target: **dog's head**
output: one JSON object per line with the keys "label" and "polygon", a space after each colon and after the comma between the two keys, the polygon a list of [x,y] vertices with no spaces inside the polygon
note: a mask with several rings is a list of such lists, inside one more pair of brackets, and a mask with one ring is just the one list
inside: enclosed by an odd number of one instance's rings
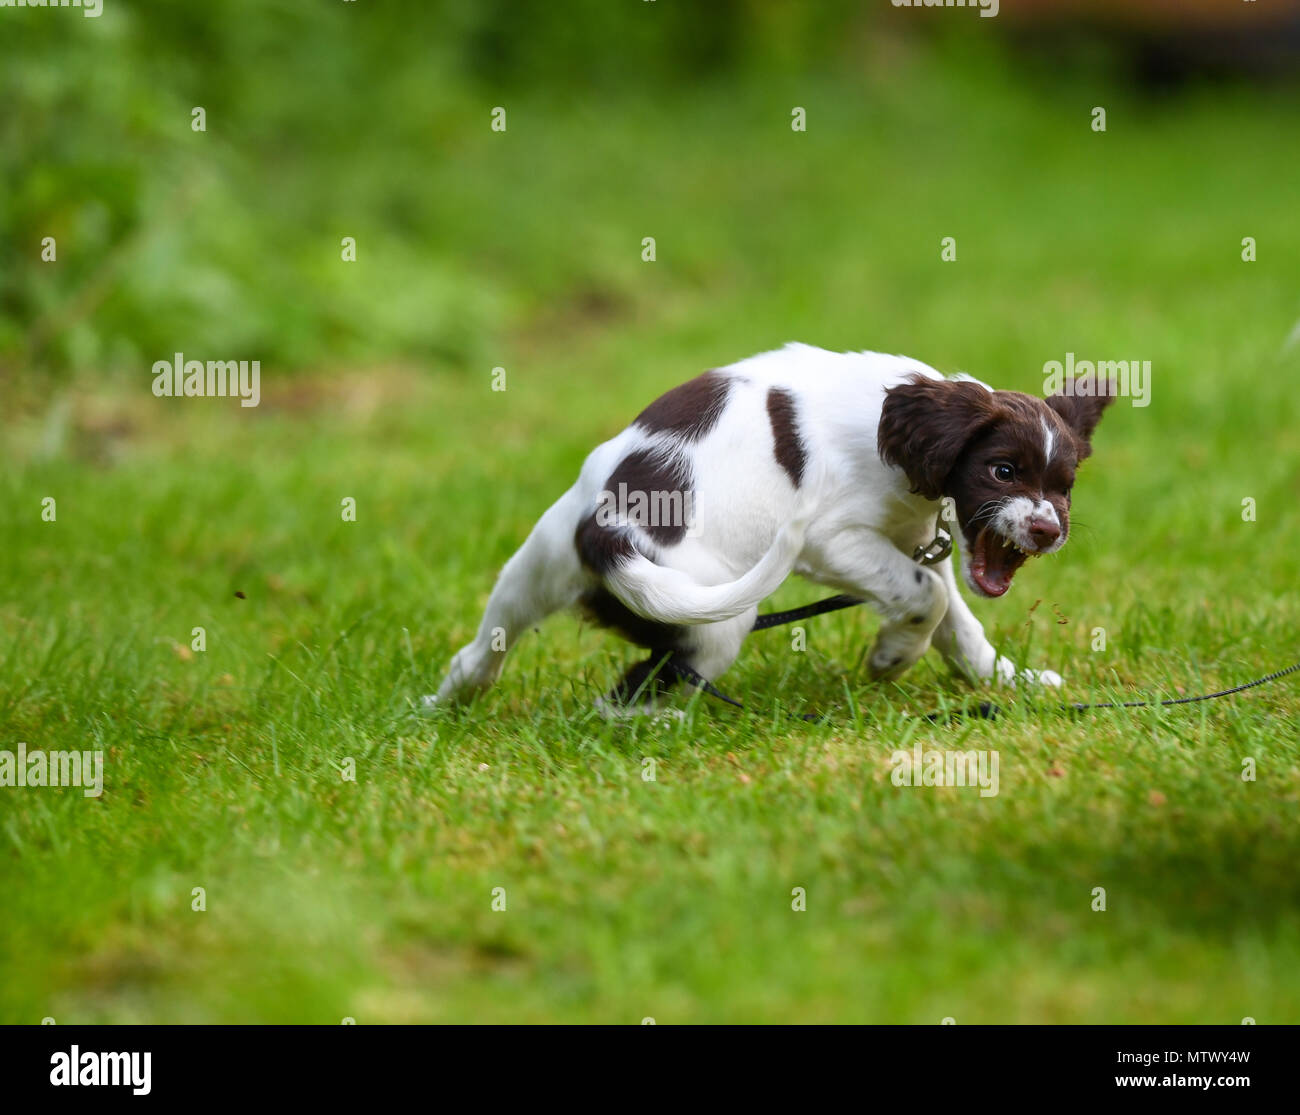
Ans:
{"label": "dog's head", "polygon": [[974,381],[929,379],[919,375],[887,391],[878,432],[878,449],[884,462],[902,469],[915,492],[932,501],[951,496],[963,538],[962,563],[965,578],[975,592],[988,597],[1003,596],[1025,558],[1058,551],[1067,541],[1071,492],[1078,463],[1091,453],[1090,439],[1105,407],[1113,400],[1113,384],[1085,376],[1066,385],[1067,392],[1042,399],[1014,391],[992,391]]}

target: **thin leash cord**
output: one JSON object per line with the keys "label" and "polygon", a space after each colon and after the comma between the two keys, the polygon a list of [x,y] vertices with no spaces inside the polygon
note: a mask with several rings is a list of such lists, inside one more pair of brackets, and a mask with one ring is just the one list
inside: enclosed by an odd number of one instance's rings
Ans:
{"label": "thin leash cord", "polygon": [[[1104,709],[1124,709],[1192,704],[1226,697],[1263,685],[1300,671],[1300,661],[1267,675],[1233,687],[1212,693],[1164,700],[1151,700],[1063,704],[1050,711],[1077,712]],[[764,630],[861,604],[864,600],[846,595],[837,595],[803,607],[767,614],[757,618],[750,631]],[[664,669],[707,694],[732,706],[744,710],[743,703],[723,693],[690,666],[673,655],[668,657],[663,664]],[[931,713],[924,718],[929,722],[970,717],[993,719],[1001,710],[990,702],[981,702],[976,708],[959,710],[949,714]],[[815,723],[825,718],[815,714],[788,714],[798,719]]]}
{"label": "thin leash cord", "polygon": [[1230,688],[1212,693],[1166,700],[1122,702],[1108,702],[1088,704],[1075,704],[1058,706],[1062,710],[1081,711],[1093,709],[1153,707],[1157,706],[1190,704],[1229,696],[1271,682],[1300,670],[1300,661],[1291,665],[1259,678]]}
{"label": "thin leash cord", "polygon": [[[668,657],[663,664],[663,669],[707,694],[743,711],[747,708],[743,703],[718,690],[712,683],[687,664],[673,657]],[[787,713],[790,717],[807,722],[819,722],[826,718],[817,714],[803,714]]]}
{"label": "thin leash cord", "polygon": [[847,595],[836,595],[815,603],[786,611],[770,613],[758,617],[752,627],[751,632],[763,630],[865,603],[862,599]]}

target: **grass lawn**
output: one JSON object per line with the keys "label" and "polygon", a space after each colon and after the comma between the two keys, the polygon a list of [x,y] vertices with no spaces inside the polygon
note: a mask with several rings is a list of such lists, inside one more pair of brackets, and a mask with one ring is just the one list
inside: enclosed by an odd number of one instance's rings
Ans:
{"label": "grass lawn", "polygon": [[[794,339],[833,348],[897,351],[1010,388],[1040,391],[1046,360],[1151,360],[1151,406],[1111,408],[1075,491],[1076,529],[1064,554],[1024,569],[1007,599],[975,604],[994,641],[1026,664],[1060,670],[1069,700],[1199,692],[1244,681],[1299,658],[1300,346],[1283,349],[1300,313],[1295,95],[1210,91],[1148,103],[1076,83],[1025,80],[883,56],[859,79],[743,84],[619,99],[513,98],[506,134],[489,132],[486,106],[443,111],[418,190],[447,215],[430,242],[365,245],[340,282],[382,282],[387,252],[424,253],[477,273],[494,332],[466,358],[290,372],[263,367],[262,405],[153,398],[147,366],[19,393],[4,417],[0,565],[0,748],[104,750],[105,791],[0,789],[0,1022],[542,1022],[1221,1022],[1300,1023],[1300,686],[1293,677],[1235,699],[1190,708],[1060,717],[1011,692],[1000,721],[925,726],[916,714],[975,699],[931,654],[897,686],[871,686],[862,661],[876,622],[866,609],[808,621],[803,652],[784,629],[754,636],[722,686],[747,700],[749,715],[695,697],[681,723],[604,723],[590,706],[635,650],[566,616],[512,654],[502,684],[469,710],[417,721],[409,710],[476,626],[496,572],[594,447],[661,391],[703,370]],[[915,745],[998,751],[1001,793],[892,785],[890,753]],[[282,230],[337,254],[337,234],[305,221]],[[823,594],[793,581],[770,603],[790,607]],[[830,709],[829,723],[799,725],[784,712]],[[790,130],[791,106],[807,108],[808,132]],[[1107,132],[1090,129],[1095,104],[1108,108]]]}

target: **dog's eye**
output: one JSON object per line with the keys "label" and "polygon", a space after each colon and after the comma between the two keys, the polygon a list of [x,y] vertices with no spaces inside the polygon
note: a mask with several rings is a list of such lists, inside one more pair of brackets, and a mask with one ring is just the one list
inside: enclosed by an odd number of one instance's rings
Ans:
{"label": "dog's eye", "polygon": [[1009,483],[1015,480],[1015,471],[1014,466],[1007,462],[996,462],[991,467],[991,473],[994,478],[1000,482]]}

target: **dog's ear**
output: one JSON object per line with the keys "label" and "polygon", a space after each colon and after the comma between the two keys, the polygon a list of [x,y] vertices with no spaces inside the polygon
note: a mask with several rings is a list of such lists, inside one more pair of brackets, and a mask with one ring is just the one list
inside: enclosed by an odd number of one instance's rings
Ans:
{"label": "dog's ear", "polygon": [[933,501],[942,497],[944,484],[963,450],[975,434],[995,420],[998,411],[992,393],[982,385],[968,381],[934,380],[916,374],[910,382],[887,389],[877,436],[878,451],[885,463],[902,468],[914,491]]}
{"label": "dog's ear", "polygon": [[1046,397],[1046,404],[1059,415],[1076,437],[1078,459],[1082,460],[1091,455],[1091,437],[1101,418],[1103,412],[1114,400],[1116,393],[1116,383],[1110,379],[1103,380],[1094,374],[1089,374],[1067,381],[1062,392]]}

